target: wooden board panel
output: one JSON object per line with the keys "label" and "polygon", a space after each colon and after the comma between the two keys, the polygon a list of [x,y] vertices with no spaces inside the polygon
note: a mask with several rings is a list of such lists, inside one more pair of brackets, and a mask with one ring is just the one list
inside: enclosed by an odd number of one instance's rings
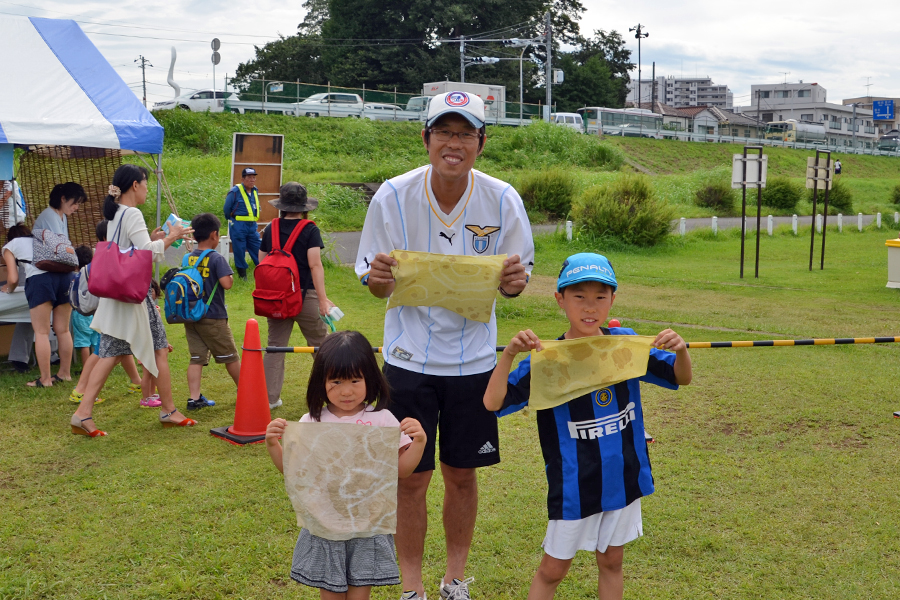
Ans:
{"label": "wooden board panel", "polygon": [[233,160],[235,164],[245,163],[276,164],[280,166],[283,162],[283,135],[234,133],[234,149]]}
{"label": "wooden board panel", "polygon": [[268,202],[278,197],[282,179],[283,151],[283,135],[235,133],[233,143],[232,186],[241,181],[241,171],[246,167],[252,167],[258,172],[256,185],[259,191],[260,207],[260,216],[259,221],[262,226],[278,216],[278,211]]}

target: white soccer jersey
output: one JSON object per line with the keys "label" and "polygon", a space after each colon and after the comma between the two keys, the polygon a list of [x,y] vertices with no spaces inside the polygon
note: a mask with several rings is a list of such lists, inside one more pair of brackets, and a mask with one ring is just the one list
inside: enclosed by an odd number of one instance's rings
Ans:
{"label": "white soccer jersey", "polygon": [[[529,275],[533,267],[534,247],[530,226],[521,198],[511,185],[472,169],[466,192],[450,214],[442,213],[431,188],[431,166],[424,166],[385,182],[371,201],[364,225],[355,268],[359,279],[365,283],[370,269],[370,262],[378,252],[387,254],[396,249],[454,255],[519,255]],[[402,307],[389,309],[386,314],[383,344],[385,361],[393,366],[433,375],[471,375],[492,370],[496,363],[497,327],[494,313],[489,323],[471,321],[443,307]]]}

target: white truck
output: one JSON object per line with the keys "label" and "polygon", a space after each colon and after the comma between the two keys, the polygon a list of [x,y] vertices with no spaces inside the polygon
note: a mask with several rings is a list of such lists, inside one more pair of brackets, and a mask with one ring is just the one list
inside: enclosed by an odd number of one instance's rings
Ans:
{"label": "white truck", "polygon": [[[423,85],[423,95],[432,96],[452,91],[461,91],[479,96],[485,103],[485,115],[487,124],[502,124],[506,119],[506,91],[505,86],[498,85],[467,83],[447,81],[427,83]],[[518,119],[514,120],[518,123]]]}

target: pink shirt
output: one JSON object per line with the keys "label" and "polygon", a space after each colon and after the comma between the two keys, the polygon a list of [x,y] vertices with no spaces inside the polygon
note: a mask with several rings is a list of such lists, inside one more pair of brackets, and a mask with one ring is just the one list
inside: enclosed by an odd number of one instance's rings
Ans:
{"label": "pink shirt", "polygon": [[[338,417],[331,413],[326,405],[323,409],[320,416],[320,422],[326,423],[346,423],[386,427],[399,427],[400,424],[394,416],[389,410],[384,410],[375,411],[373,406],[369,406],[354,415],[342,417]],[[412,439],[406,434],[401,432],[399,447],[401,448],[412,443]],[[299,420],[302,423],[316,422],[308,412]]]}

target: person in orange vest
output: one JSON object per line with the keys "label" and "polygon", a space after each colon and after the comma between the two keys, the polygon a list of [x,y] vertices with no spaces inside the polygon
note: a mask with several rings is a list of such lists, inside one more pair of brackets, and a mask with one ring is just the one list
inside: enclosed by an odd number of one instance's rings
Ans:
{"label": "person in orange vest", "polygon": [[259,265],[259,250],[261,241],[257,228],[260,207],[258,194],[258,190],[255,186],[257,175],[255,169],[249,167],[243,169],[241,183],[233,187],[227,194],[224,206],[224,215],[230,224],[230,235],[233,248],[235,266],[239,276],[243,280],[247,279],[247,265],[245,253],[249,253],[254,265]]}

